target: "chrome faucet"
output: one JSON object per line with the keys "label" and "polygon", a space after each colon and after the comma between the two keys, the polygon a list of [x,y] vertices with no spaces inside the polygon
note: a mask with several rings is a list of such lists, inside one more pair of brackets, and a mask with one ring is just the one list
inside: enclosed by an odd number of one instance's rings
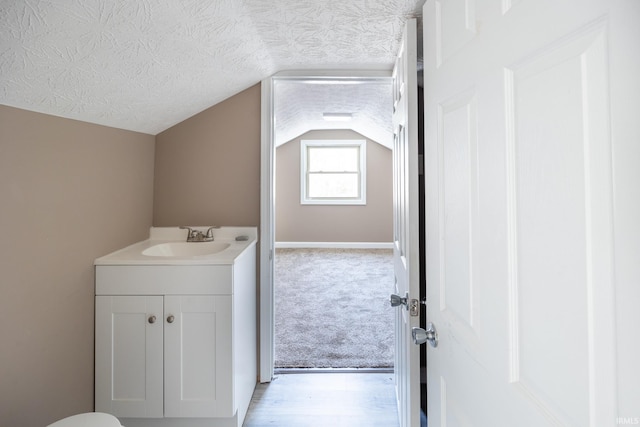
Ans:
{"label": "chrome faucet", "polygon": [[208,228],[206,234],[199,230],[191,229],[193,228],[185,226],[181,226],[178,228],[188,230],[187,237],[187,242],[209,242],[214,240],[213,229],[221,228],[218,226],[213,226]]}

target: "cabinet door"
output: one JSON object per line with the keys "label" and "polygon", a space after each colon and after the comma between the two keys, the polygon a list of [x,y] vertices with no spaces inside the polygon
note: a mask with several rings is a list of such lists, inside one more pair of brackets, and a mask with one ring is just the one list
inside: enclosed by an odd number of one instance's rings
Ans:
{"label": "cabinet door", "polygon": [[232,303],[231,296],[165,296],[165,417],[232,417],[235,412],[235,406],[232,373],[234,368],[232,362]]}
{"label": "cabinet door", "polygon": [[95,387],[95,410],[112,414],[119,417],[163,417],[163,296],[96,296]]}

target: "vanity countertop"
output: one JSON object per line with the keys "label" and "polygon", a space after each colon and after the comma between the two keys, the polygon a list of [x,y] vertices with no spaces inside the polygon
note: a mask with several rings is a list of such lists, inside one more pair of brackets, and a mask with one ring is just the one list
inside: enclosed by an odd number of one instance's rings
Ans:
{"label": "vanity countertop", "polygon": [[[186,242],[187,230],[176,227],[151,227],[149,239],[135,243],[131,245],[96,259],[93,264],[97,266],[118,265],[230,265],[247,249],[257,243],[257,227],[224,227],[213,229],[214,242],[229,244],[227,248],[215,253],[201,255],[179,256],[151,256],[143,254],[145,250],[160,244],[169,243]],[[189,242],[188,245],[207,245],[203,242]],[[209,228],[204,226],[202,227],[190,227],[198,230],[205,231]],[[236,240],[239,238],[247,240]]]}

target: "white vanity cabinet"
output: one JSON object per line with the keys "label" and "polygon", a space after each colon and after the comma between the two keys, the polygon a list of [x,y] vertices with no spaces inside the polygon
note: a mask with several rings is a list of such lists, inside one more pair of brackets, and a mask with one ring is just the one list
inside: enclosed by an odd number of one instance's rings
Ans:
{"label": "white vanity cabinet", "polygon": [[95,411],[114,414],[126,426],[201,426],[222,427],[241,426],[257,381],[255,254],[255,245],[251,245],[229,265],[96,265],[95,337]]}
{"label": "white vanity cabinet", "polygon": [[164,360],[163,303],[163,296],[96,296],[95,318],[95,410],[112,414],[119,417],[163,417],[164,410],[163,373]]}
{"label": "white vanity cabinet", "polygon": [[165,417],[232,417],[235,412],[233,397],[231,316],[232,296],[191,296],[168,295],[164,296],[96,296],[96,410],[122,417],[160,418]]}

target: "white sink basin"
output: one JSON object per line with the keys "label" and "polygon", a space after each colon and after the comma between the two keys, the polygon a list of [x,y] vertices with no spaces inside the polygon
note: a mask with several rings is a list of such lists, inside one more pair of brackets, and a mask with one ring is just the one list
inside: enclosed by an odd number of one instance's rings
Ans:
{"label": "white sink basin", "polygon": [[228,248],[231,244],[220,242],[168,242],[166,243],[157,244],[146,249],[141,253],[146,256],[167,257],[183,257],[202,256],[214,254],[222,251]]}

